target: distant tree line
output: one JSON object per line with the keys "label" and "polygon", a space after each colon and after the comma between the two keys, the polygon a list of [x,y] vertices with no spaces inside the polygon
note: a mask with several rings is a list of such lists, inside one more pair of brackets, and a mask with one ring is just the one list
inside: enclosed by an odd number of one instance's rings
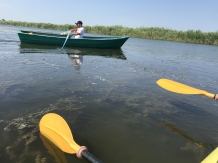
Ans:
{"label": "distant tree line", "polygon": [[[140,38],[151,39],[160,40],[164,40],[181,42],[192,43],[205,44],[214,45],[218,45],[218,31],[214,32],[203,32],[199,30],[178,31],[176,30],[169,29],[156,27],[146,27],[132,28],[120,26],[101,26],[97,25],[95,26],[84,26],[86,34],[87,33],[91,33],[109,35],[126,35],[131,37]],[[23,21],[10,21],[12,20],[7,21],[3,19],[1,21],[0,19],[0,24],[29,27],[38,28],[48,29],[63,30],[68,30],[77,27],[73,24],[66,24],[62,25],[47,23],[21,22]]]}

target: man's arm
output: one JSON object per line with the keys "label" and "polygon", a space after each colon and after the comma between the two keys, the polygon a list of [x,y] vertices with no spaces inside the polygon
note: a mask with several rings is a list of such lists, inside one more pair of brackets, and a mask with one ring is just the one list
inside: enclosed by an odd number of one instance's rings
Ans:
{"label": "man's arm", "polygon": [[71,29],[71,33],[69,34],[74,35],[81,35],[79,34],[81,33],[77,32],[77,28],[75,29]]}

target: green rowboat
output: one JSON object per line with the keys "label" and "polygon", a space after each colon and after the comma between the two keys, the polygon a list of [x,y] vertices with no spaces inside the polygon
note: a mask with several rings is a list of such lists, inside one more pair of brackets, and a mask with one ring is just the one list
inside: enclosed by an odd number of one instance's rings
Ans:
{"label": "green rowboat", "polygon": [[[113,36],[97,37],[89,36],[85,36],[82,38],[69,38],[66,43],[65,46],[70,47],[79,47],[98,48],[121,48],[121,47],[126,41],[129,37],[130,36]],[[57,45],[61,47],[64,43],[66,39],[66,37],[68,36],[54,33],[46,33],[34,31],[28,31],[20,30],[18,33],[21,43],[41,44],[48,45]]]}

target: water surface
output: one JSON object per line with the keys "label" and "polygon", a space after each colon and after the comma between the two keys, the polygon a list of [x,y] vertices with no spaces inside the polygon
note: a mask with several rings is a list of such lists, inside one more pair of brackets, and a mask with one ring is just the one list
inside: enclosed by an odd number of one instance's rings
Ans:
{"label": "water surface", "polygon": [[[86,162],[77,158],[73,155],[66,154],[54,147],[39,133],[38,124],[43,115],[49,112],[53,112],[62,116],[69,125],[75,140],[78,144],[87,146],[90,152],[104,162],[142,163],[147,162],[165,162],[190,163],[202,161],[218,144],[218,103],[206,97],[198,95],[182,95],[169,92],[159,87],[155,82],[161,78],[168,78],[213,93],[218,93],[218,67],[218,46],[213,46],[131,38],[119,49],[63,48],[56,46],[21,44],[17,34],[18,29],[26,29],[38,31],[61,32],[54,30],[45,30],[22,27],[6,26],[0,25],[0,32],[0,150],[0,160],[4,163],[55,162],[59,163]],[[56,151],[51,153],[51,148]]]}

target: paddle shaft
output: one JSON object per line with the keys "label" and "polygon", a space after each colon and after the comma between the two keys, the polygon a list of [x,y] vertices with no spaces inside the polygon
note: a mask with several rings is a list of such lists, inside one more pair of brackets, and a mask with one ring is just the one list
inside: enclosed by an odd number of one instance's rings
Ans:
{"label": "paddle shaft", "polygon": [[82,157],[91,163],[104,163],[101,161],[90,153],[86,150],[85,150],[83,151],[82,152]]}
{"label": "paddle shaft", "polygon": [[69,34],[68,34],[64,43],[62,47],[62,49],[63,49],[69,37],[70,33],[69,31]]}

